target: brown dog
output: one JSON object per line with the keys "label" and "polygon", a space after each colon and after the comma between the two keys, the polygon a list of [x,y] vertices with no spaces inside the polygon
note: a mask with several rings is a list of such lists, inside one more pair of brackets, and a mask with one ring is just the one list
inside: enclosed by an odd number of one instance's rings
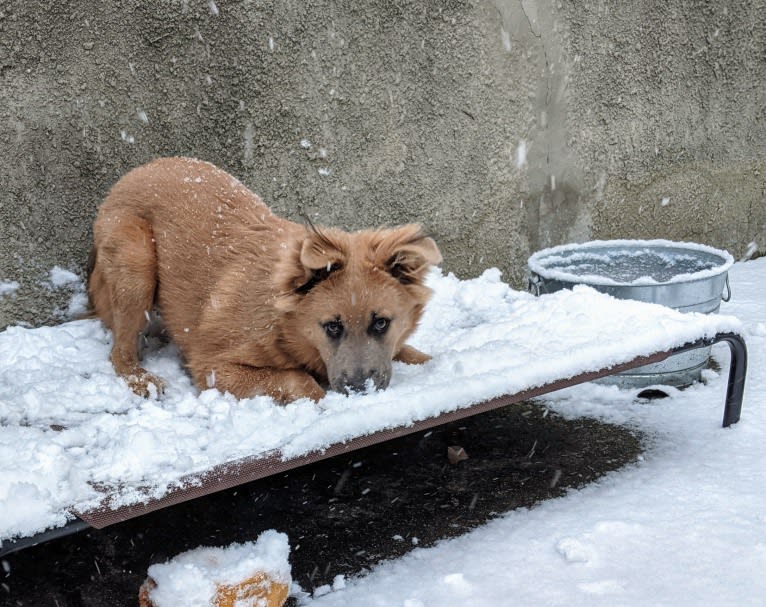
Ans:
{"label": "brown dog", "polygon": [[185,158],[162,158],[131,171],[113,186],[96,216],[88,291],[93,309],[113,334],[112,365],[134,392],[144,396],[163,389],[163,381],[139,367],[137,340],[155,306],[199,388],[215,387],[241,398],[263,393],[285,403],[305,396],[318,401],[324,394],[323,383],[340,392],[364,389],[370,380],[376,388],[385,388],[390,381],[392,360],[422,364],[430,357],[405,344],[418,322],[431,291],[422,283],[428,268],[442,259],[436,244],[415,226],[350,233],[331,228],[307,228],[274,215],[262,201],[231,175],[206,162]]}

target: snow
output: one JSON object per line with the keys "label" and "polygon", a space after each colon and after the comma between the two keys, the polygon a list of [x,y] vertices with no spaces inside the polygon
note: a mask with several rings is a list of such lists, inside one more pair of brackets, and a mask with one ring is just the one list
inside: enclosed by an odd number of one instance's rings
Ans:
{"label": "snow", "polygon": [[58,266],[54,266],[49,273],[49,278],[51,285],[55,288],[61,288],[70,285],[81,283],[79,276],[73,272],[62,268]]}
{"label": "snow", "polygon": [[177,607],[180,599],[188,607],[205,607],[214,604],[218,586],[235,586],[259,573],[267,575],[270,580],[289,586],[291,582],[291,569],[288,561],[289,547],[287,535],[271,530],[262,533],[255,542],[235,543],[225,548],[202,547],[182,553],[167,562],[150,566],[147,572],[157,585],[148,595],[155,607]]}
{"label": "snow", "polygon": [[[685,314],[653,304],[616,300],[585,286],[540,297],[510,289],[495,268],[472,280],[463,281],[434,269],[428,280],[435,292],[412,343],[435,357],[423,367],[395,363],[392,384],[384,391],[347,396],[331,392],[318,404],[305,399],[281,407],[265,396],[239,400],[210,388],[199,393],[184,372],[173,346],[148,351],[144,366],[168,382],[162,400],[145,400],[135,395],[115,375],[109,362],[110,336],[96,320],[79,320],[52,327],[31,329],[15,326],[0,333],[0,539],[31,534],[67,523],[71,506],[81,512],[99,506],[102,496],[95,487],[109,488],[114,508],[163,496],[183,477],[238,458],[277,452],[290,459],[357,436],[404,425],[494,397],[631,360],[639,355],[662,350],[723,331],[742,332],[743,326],[734,316]],[[721,420],[718,410],[701,414],[695,401],[695,426],[709,427],[708,441],[718,436],[713,430]],[[675,403],[702,398],[710,388],[697,387],[673,397]],[[637,415],[628,405],[608,408],[628,418]],[[620,392],[607,392],[609,401],[624,401]],[[568,400],[559,398],[557,409],[566,410]],[[601,414],[594,404],[585,413]]]}
{"label": "snow", "polygon": [[512,52],[512,42],[511,37],[509,32],[503,28],[501,28],[501,39],[503,48],[507,52]]}
{"label": "snow", "polygon": [[0,297],[8,296],[13,294],[20,288],[20,284],[16,281],[0,281]]}
{"label": "snow", "polygon": [[338,575],[334,577],[332,585],[328,585],[330,584],[320,586],[315,589],[313,595],[316,597],[322,596],[331,592],[341,590],[345,588],[345,575]]}
{"label": "snow", "polygon": [[516,164],[517,168],[521,169],[526,165],[527,161],[527,143],[525,140],[521,140],[518,145],[516,153]]}
{"label": "snow", "polygon": [[56,310],[56,316],[63,320],[67,320],[79,317],[85,314],[88,309],[88,299],[85,285],[79,276],[75,273],[55,265],[49,272],[49,279],[46,285],[49,288],[55,290],[68,290],[70,293],[70,298],[66,310]]}
{"label": "snow", "polygon": [[513,605],[621,607],[714,605],[718,607],[762,606],[766,598],[766,433],[766,411],[761,405],[766,396],[766,303],[763,298],[766,258],[734,265],[729,272],[734,298],[721,309],[742,319],[750,360],[741,422],[725,430],[720,425],[729,356],[725,346],[715,346],[713,354],[723,370],[706,372],[706,381],[681,391],[672,390],[670,398],[648,404],[639,402],[634,391],[588,383],[540,398],[542,404],[567,417],[589,416],[639,429],[648,439],[647,450],[640,462],[612,473],[593,484],[531,508],[511,511],[466,535],[426,548],[417,548],[401,559],[382,563],[364,577],[346,579],[345,587],[317,598],[301,595],[301,606],[328,607],[361,604],[379,607],[477,605],[509,606]]}
{"label": "snow", "polygon": [[752,258],[758,250],[758,246],[757,242],[751,241],[748,245],[746,251],[740,261],[744,262]]}

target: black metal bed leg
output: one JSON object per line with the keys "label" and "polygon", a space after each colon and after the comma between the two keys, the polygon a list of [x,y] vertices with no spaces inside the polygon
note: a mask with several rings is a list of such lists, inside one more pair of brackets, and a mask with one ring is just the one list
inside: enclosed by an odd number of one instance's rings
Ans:
{"label": "black metal bed leg", "polygon": [[46,530],[31,536],[8,540],[0,541],[0,558],[7,555],[35,545],[72,534],[90,528],[89,524],[78,518],[77,518],[60,527]]}
{"label": "black metal bed leg", "polygon": [[727,427],[739,421],[742,407],[747,366],[747,350],[744,340],[740,335],[732,333],[717,334],[712,343],[724,341],[730,346],[731,358],[722,427]]}

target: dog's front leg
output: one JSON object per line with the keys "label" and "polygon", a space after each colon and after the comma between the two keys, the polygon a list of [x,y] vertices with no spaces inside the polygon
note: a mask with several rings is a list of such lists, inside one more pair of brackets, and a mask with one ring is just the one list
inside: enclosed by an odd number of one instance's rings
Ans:
{"label": "dog's front leg", "polygon": [[431,359],[430,355],[426,354],[411,346],[405,344],[400,349],[398,353],[394,356],[394,360],[400,362],[407,364],[423,364]]}
{"label": "dog's front leg", "polygon": [[238,398],[244,398],[260,395],[270,396],[280,403],[287,403],[302,398],[308,398],[317,401],[325,396],[325,392],[311,375],[299,369],[281,369],[257,367],[241,364],[227,363],[207,372],[203,381],[198,381],[198,385],[206,385],[210,387],[214,387],[223,392],[229,392]]}

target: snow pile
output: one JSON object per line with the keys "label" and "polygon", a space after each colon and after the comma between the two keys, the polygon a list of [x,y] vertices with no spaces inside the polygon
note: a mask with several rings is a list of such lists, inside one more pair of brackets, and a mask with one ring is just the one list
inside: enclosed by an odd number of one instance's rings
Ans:
{"label": "snow pile", "polygon": [[267,397],[238,400],[214,390],[197,391],[183,370],[172,345],[148,355],[144,366],[167,381],[167,390],[161,401],[138,398],[116,377],[109,362],[110,336],[97,321],[87,320],[34,329],[11,327],[0,335],[0,539],[30,534],[68,522],[71,507],[83,512],[98,506],[103,496],[96,488],[110,490],[114,507],[159,498],[179,483],[180,478],[235,459],[278,451],[287,459],[375,431],[404,425],[501,395],[629,361],[637,356],[667,349],[723,331],[742,331],[737,319],[721,315],[681,314],[669,308],[633,301],[619,301],[585,286],[540,297],[513,290],[500,280],[499,270],[490,270],[468,282],[435,271],[428,277],[435,294],[411,343],[435,357],[423,367],[395,364],[391,385],[384,391],[348,396],[330,392],[318,405],[306,399],[280,407]]}
{"label": "snow pile", "polygon": [[288,560],[289,552],[288,537],[283,533],[270,530],[262,533],[255,542],[235,543],[226,548],[202,547],[184,553],[163,564],[155,564],[149,567],[148,574],[156,585],[148,594],[154,607],[176,607],[180,604],[189,607],[207,607],[211,605],[222,587],[235,587],[262,574],[271,582],[281,584],[289,588],[291,581],[291,570]]}
{"label": "snow pile", "polygon": [[671,390],[670,398],[648,403],[637,400],[635,392],[589,383],[544,396],[542,403],[568,417],[590,416],[636,428],[650,438],[647,452],[639,463],[607,475],[594,484],[531,508],[512,511],[468,534],[425,549],[416,549],[403,558],[382,564],[365,577],[346,579],[343,587],[314,598],[303,596],[299,604],[314,607],[373,605],[380,607],[440,607],[454,605],[537,605],[545,607],[593,607],[698,606],[735,607],[764,605],[766,592],[766,410],[766,304],[763,295],[766,258],[733,265],[730,274],[733,297],[721,310],[741,318],[750,358],[741,422],[724,430],[720,425],[730,357],[724,344],[714,347],[713,356],[722,367],[720,372],[706,371],[706,384],[697,384],[683,391]]}

